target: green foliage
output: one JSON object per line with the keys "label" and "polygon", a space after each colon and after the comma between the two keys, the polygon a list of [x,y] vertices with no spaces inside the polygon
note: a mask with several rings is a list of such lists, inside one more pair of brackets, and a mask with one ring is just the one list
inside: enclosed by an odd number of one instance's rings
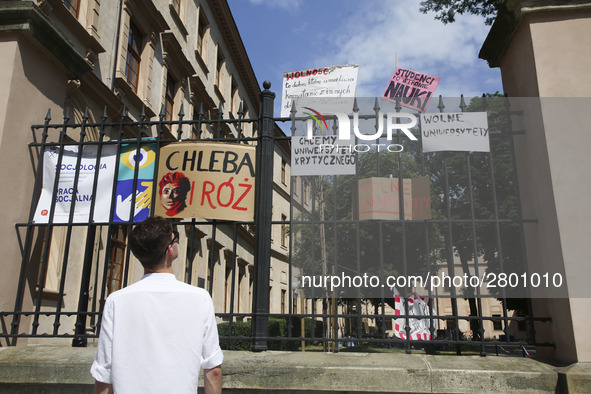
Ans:
{"label": "green foliage", "polygon": [[[305,336],[307,338],[319,338],[323,336],[323,322],[319,320],[315,320],[311,318],[304,318],[304,322]],[[314,328],[314,332],[312,332],[312,328]]]}
{"label": "green foliage", "polygon": [[[289,317],[282,317],[280,318],[269,318],[269,324],[268,328],[269,332],[269,337],[282,337],[286,338],[288,337],[295,338],[300,337],[301,327],[300,318],[296,317],[291,318],[292,327],[291,328],[291,336],[289,336],[289,329],[288,327]],[[284,340],[275,341],[269,340],[268,344],[269,350],[276,350],[293,351],[299,349],[300,341]]]}
{"label": "green foliage", "polygon": [[[218,334],[221,338],[223,336],[240,337],[252,337],[251,322],[242,322],[238,321],[232,323],[232,330],[230,334],[229,322],[223,322],[218,324]],[[249,351],[251,346],[251,339],[220,339],[220,346],[222,350],[238,350]]]}
{"label": "green foliage", "polygon": [[[224,336],[239,337],[247,337],[250,339],[220,339],[220,347],[224,350],[242,350],[246,351],[250,350],[252,333],[251,322],[233,322],[231,336],[229,330],[229,322],[223,322],[218,324],[218,333],[220,337]],[[268,327],[268,331],[269,337],[288,337],[288,317],[282,317],[280,318],[269,318]],[[268,348],[271,350],[298,350],[300,341],[272,340],[268,340]],[[292,328],[291,337],[300,337],[300,319],[296,317],[292,317]],[[322,332],[322,321],[320,324],[319,336]]]}
{"label": "green foliage", "polygon": [[[247,337],[250,339],[220,339],[220,347],[224,350],[250,350],[252,342],[250,338],[252,335],[251,321],[243,322],[232,322],[232,331],[230,334],[230,322],[218,323],[218,333],[220,337],[224,336],[237,337]],[[269,320],[269,337],[274,337],[287,338],[289,333],[288,328],[288,317],[282,317],[278,318],[272,317]],[[267,344],[270,350],[297,350],[300,345],[300,341],[269,340]],[[300,337],[301,327],[300,318],[296,317],[292,317],[291,337],[296,338]],[[322,336],[322,322],[316,321],[316,337]],[[306,332],[311,334],[311,319],[307,318],[305,322],[306,326]]]}
{"label": "green foliage", "polygon": [[435,19],[439,20],[445,24],[455,22],[456,14],[462,15],[466,13],[471,14],[480,15],[486,18],[485,24],[490,25],[493,23],[498,12],[505,6],[506,0],[425,0],[420,3],[421,6],[420,11],[424,13],[432,12],[436,13]]}
{"label": "green foliage", "polygon": [[[269,318],[268,329],[269,337],[287,337],[287,319],[283,318]],[[268,348],[271,350],[284,350],[288,343],[287,341],[276,341],[268,340]]]}

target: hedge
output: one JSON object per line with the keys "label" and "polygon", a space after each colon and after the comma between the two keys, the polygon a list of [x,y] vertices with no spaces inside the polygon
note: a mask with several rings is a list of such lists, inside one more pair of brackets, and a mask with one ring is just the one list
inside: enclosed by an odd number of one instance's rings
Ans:
{"label": "hedge", "polygon": [[[224,350],[250,350],[251,344],[251,339],[220,339],[220,347]],[[239,336],[252,337],[251,325],[250,322],[243,322],[237,321],[232,323],[232,337]],[[229,336],[229,322],[223,322],[218,324],[218,332],[219,336]]]}
{"label": "hedge", "polygon": [[[288,317],[280,318],[269,318],[268,331],[270,337],[288,337]],[[248,351],[251,347],[251,339],[220,339],[220,345],[223,350],[243,350]],[[271,350],[298,350],[300,346],[300,341],[286,340],[268,340],[268,348]],[[232,323],[232,337],[252,337],[251,321],[242,322],[238,321]],[[301,319],[298,317],[292,317],[291,337],[294,338],[300,337],[301,333]],[[314,337],[319,338],[323,336],[323,321],[314,320]],[[223,322],[218,324],[218,330],[219,336],[230,336],[229,331],[229,322]],[[312,337],[312,318],[304,318],[305,330],[305,335],[308,339]]]}

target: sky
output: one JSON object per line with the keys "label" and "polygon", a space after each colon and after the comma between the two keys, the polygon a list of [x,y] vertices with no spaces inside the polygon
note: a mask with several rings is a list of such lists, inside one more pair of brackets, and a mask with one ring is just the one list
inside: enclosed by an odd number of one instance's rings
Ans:
{"label": "sky", "polygon": [[478,54],[490,28],[484,24],[484,18],[472,15],[458,15],[455,23],[446,25],[435,19],[433,13],[426,14],[420,13],[420,0],[227,0],[237,25],[259,84],[268,79],[280,102],[283,73],[336,65],[359,64],[356,97],[382,97],[396,66],[442,78],[434,94],[446,97],[457,97],[461,94],[468,98],[488,93],[503,92],[499,68],[489,68],[486,61],[478,58]]}

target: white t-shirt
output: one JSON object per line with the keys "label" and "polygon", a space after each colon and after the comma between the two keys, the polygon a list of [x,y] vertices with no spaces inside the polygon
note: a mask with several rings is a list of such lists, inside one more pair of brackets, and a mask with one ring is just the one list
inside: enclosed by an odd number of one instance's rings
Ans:
{"label": "white t-shirt", "polygon": [[97,355],[91,369],[92,376],[98,381],[113,384],[114,392],[119,394],[140,393],[168,393],[175,394],[188,393],[193,394],[197,392],[199,368],[210,369],[222,364],[223,356],[220,348],[213,305],[210,295],[203,289],[186,284],[177,280],[173,274],[158,273],[145,275],[141,281],[113,293],[107,298],[103,313]]}

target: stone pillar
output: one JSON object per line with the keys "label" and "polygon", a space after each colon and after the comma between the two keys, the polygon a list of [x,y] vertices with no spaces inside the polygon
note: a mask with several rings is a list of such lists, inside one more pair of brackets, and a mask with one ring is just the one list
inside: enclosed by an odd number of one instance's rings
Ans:
{"label": "stone pillar", "polygon": [[591,274],[591,243],[588,238],[591,231],[591,177],[588,148],[591,144],[591,128],[587,115],[591,109],[591,80],[587,77],[591,66],[591,1],[578,0],[569,2],[550,0],[507,0],[507,10],[499,14],[480,52],[480,57],[488,61],[491,67],[500,67],[505,91],[510,97],[532,97],[522,101],[526,107],[522,119],[525,135],[515,137],[516,157],[524,219],[537,219],[535,224],[525,224],[525,238],[529,270],[556,269],[562,271],[568,290],[568,296],[533,300],[535,316],[550,316],[553,322],[536,324],[536,341],[540,342],[551,341],[556,348],[538,347],[538,357],[569,362],[591,362],[591,340],[587,323],[591,310],[590,286]]}

